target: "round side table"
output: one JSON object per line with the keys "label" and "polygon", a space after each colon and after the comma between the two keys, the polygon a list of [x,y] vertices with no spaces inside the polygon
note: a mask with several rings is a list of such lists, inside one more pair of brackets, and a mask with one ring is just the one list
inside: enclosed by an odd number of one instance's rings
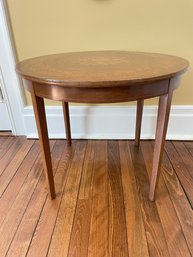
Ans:
{"label": "round side table", "polygon": [[67,144],[71,146],[71,138],[68,102],[83,103],[112,103],[133,101],[137,100],[137,111],[136,124],[135,145],[139,146],[144,99],[159,97],[159,103],[152,171],[149,194],[149,198],[152,202],[155,197],[156,188],[164,146],[173,92],[179,85],[179,78],[181,74],[185,72],[188,66],[188,62],[184,59],[174,56],[152,53],[117,51],[94,51],[92,52],[64,53],[45,56],[25,60],[17,64],[16,69],[19,74],[26,80],[25,84],[27,89],[31,94],[36,121],[42,153],[45,173],[47,178],[50,195],[53,200],[56,197],[54,183],[46,120],[44,102],[44,98],[61,101],[63,106]]}

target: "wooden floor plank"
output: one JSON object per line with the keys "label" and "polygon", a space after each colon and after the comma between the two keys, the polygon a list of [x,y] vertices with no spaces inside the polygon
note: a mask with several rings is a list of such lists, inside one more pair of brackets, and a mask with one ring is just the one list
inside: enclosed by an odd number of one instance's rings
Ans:
{"label": "wooden floor plank", "polygon": [[[30,199],[42,173],[43,169],[41,158],[38,158],[33,167],[33,172],[30,172],[28,177],[26,179],[13,204],[9,210],[8,209],[7,215],[0,228],[0,245],[1,253],[2,257],[6,254],[9,248],[11,242],[17,230],[19,225],[28,205]],[[51,143],[51,149],[53,148],[55,141]]]}
{"label": "wooden floor plank", "polygon": [[0,160],[4,155],[7,151],[8,151],[11,146],[15,141],[16,140],[15,137],[0,137]]}
{"label": "wooden floor plank", "polygon": [[94,160],[96,149],[96,141],[92,140],[88,142],[85,155],[84,163],[82,171],[82,175],[80,187],[77,201],[77,205],[76,210],[71,236],[69,249],[68,253],[68,257],[72,257],[87,256],[88,254],[88,250],[89,236],[91,216],[92,204],[92,194],[93,178],[94,164]]}
{"label": "wooden floor plank", "polygon": [[[182,228],[177,215],[166,186],[162,176],[162,174],[161,174],[159,179],[158,188],[156,196],[156,204],[164,232],[169,251],[171,256],[182,257],[191,257],[184,235]],[[150,141],[143,141],[145,142],[141,142],[141,147],[146,166],[149,175],[149,179],[151,177],[152,163],[153,147]]]}
{"label": "wooden floor plank", "polygon": [[2,174],[7,166],[13,158],[15,155],[19,150],[23,143],[24,144],[26,141],[27,140],[23,137],[16,137],[13,144],[11,146],[7,152],[3,156],[0,160],[0,175]]}
{"label": "wooden floor plank", "polygon": [[191,181],[193,166],[193,142],[167,142],[162,164],[156,202],[152,203],[148,200],[149,184],[152,163],[153,143],[149,141],[141,142],[141,148],[134,147],[134,141],[80,140],[74,141],[71,147],[67,146],[64,140],[52,140],[51,144],[54,176],[56,187],[57,197],[53,201],[48,197],[38,141],[34,140],[30,141],[23,137],[0,137],[0,189],[5,182],[5,189],[0,199],[0,257],[118,257],[174,257],[188,257],[193,256],[193,211],[191,207]]}
{"label": "wooden floor plank", "polygon": [[192,157],[193,155],[193,141],[185,141],[183,142],[185,146],[188,150]]}
{"label": "wooden floor plank", "polygon": [[88,257],[108,257],[108,251],[109,253],[108,246],[109,248],[108,239],[108,182],[107,177],[108,179],[107,172],[107,141],[96,141],[96,150],[94,162],[93,188],[92,195],[92,212],[90,228],[89,236],[89,240]]}
{"label": "wooden floor plank", "polygon": [[[7,189],[1,198],[0,203],[0,214],[1,212],[0,227],[3,222],[7,214],[7,210],[9,210],[13,204],[16,199],[16,197],[20,190],[26,178],[31,171],[32,173],[32,168],[39,154],[39,144],[36,140],[36,142],[32,147],[30,151],[17,171],[16,175],[13,178]],[[13,191],[14,193],[14,198],[13,195]]]}
{"label": "wooden floor plank", "polygon": [[131,154],[135,171],[136,178],[139,185],[140,190],[139,193],[140,197],[144,223],[146,232],[147,240],[149,249],[149,253],[151,257],[155,257],[159,256],[164,257],[171,257],[169,253],[167,244],[162,225],[156,205],[154,202],[150,202],[148,198],[149,188],[149,180],[144,161],[142,153],[140,148],[136,148],[134,145],[134,142],[130,142],[129,147],[130,145]]}
{"label": "wooden floor plank", "polygon": [[190,202],[192,207],[193,207],[193,178],[189,172],[180,155],[174,146],[174,145],[169,142],[166,142],[166,144],[165,148],[171,162],[180,181],[183,187]]}
{"label": "wooden floor plank", "polygon": [[120,161],[119,154],[119,148],[118,141],[113,141],[108,141],[108,158],[107,162],[108,166],[107,170],[108,172],[108,183],[109,205],[109,218],[108,216],[109,222],[109,256],[115,257],[119,256],[120,257],[129,257],[127,241],[126,227],[125,206],[124,207],[123,191],[120,171],[121,171]]}
{"label": "wooden floor plank", "polygon": [[164,153],[162,164],[162,169],[161,171],[163,175],[165,182],[166,185],[173,203],[179,220],[181,224],[182,229],[191,254],[193,257],[193,238],[192,234],[193,228],[193,211],[179,180],[178,179],[172,165],[171,164],[169,158],[166,153],[165,155]]}
{"label": "wooden floor plank", "polygon": [[88,141],[85,157],[82,173],[82,175],[80,189],[78,198],[81,199],[91,199],[92,187],[93,178],[94,164],[94,160],[96,148],[96,141],[92,140]]}
{"label": "wooden floor plank", "polygon": [[[22,257],[26,256],[27,251],[29,246],[40,215],[45,202],[48,197],[47,190],[45,187],[43,173],[33,193],[32,198],[31,198],[26,211],[24,215],[16,233],[9,248],[9,250],[6,256],[9,257],[13,257],[18,256]],[[64,150],[65,145],[62,140],[62,142],[58,140],[54,146],[52,157],[53,161],[53,172],[55,173],[56,170],[60,161],[62,153]]]}
{"label": "wooden floor plank", "polygon": [[191,178],[192,188],[193,186],[193,168],[192,170],[193,164],[193,158],[189,151],[186,147],[184,143],[180,141],[172,141],[172,143],[180,156],[184,163],[185,167],[186,166],[189,176],[188,174],[188,179],[190,179],[190,176]]}
{"label": "wooden floor plank", "polygon": [[15,174],[17,170],[22,163],[26,156],[30,150],[34,143],[34,140],[26,140],[22,145],[20,148],[20,149],[15,155],[3,172],[0,177],[0,197],[2,197],[2,196],[5,191],[11,180]]}
{"label": "wooden floor plank", "polygon": [[69,171],[70,176],[67,179],[67,180],[58,215],[52,239],[48,253],[48,257],[52,257],[59,256],[67,257],[69,244],[70,242],[70,238],[75,211],[81,176],[83,163],[84,163],[84,158],[86,146],[86,141],[79,141],[77,145],[74,157],[71,165]]}
{"label": "wooden floor plank", "polygon": [[68,257],[74,257],[87,256],[88,252],[89,234],[90,229],[91,209],[91,200],[89,199],[78,199],[77,204],[75,216],[73,225],[72,232],[69,249],[68,253]]}
{"label": "wooden floor plank", "polygon": [[[74,143],[73,141],[73,145],[71,148],[67,147],[65,147],[59,164],[56,173],[55,178],[55,182],[57,195],[56,200],[52,201],[51,202],[49,198],[47,198],[40,217],[35,231],[30,245],[26,256],[29,257],[35,257],[37,256],[46,257],[52,236],[57,217],[63,193],[67,178],[69,174],[68,167],[70,167],[74,154],[76,147],[75,141]],[[49,220],[49,225],[48,223]]]}
{"label": "wooden floor plank", "polygon": [[120,141],[119,144],[120,152],[121,170],[123,190],[125,207],[126,223],[127,235],[129,254],[129,256],[144,257],[149,257],[149,253],[148,248],[145,231],[140,204],[139,195],[138,197],[139,189],[136,183],[135,174],[134,176],[135,171],[132,164],[131,155],[129,150],[127,141]]}

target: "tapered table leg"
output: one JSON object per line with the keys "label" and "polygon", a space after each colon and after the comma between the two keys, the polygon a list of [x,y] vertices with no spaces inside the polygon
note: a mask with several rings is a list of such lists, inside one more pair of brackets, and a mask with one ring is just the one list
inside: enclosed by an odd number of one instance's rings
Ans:
{"label": "tapered table leg", "polygon": [[55,193],[55,189],[53,175],[51,158],[49,141],[48,136],[47,126],[46,119],[44,102],[43,98],[36,96],[32,89],[31,93],[34,111],[39,138],[40,146],[41,146],[42,158],[44,166],[44,170],[48,184],[49,191],[51,199],[53,199],[56,197]]}
{"label": "tapered table leg", "polygon": [[157,121],[156,136],[154,149],[153,162],[151,180],[150,186],[149,199],[154,202],[155,196],[155,195],[159,173],[159,171],[162,159],[166,134],[167,130],[168,123],[170,110],[171,108],[171,103],[173,91],[171,90],[168,94],[160,96],[159,98],[159,102],[158,115]]}
{"label": "tapered table leg", "polygon": [[141,129],[142,117],[143,111],[144,101],[145,100],[141,99],[137,101],[137,107],[136,122],[135,138],[135,145],[138,146],[139,146],[140,140]]}
{"label": "tapered table leg", "polygon": [[66,140],[68,145],[71,146],[71,135],[70,122],[69,111],[69,107],[68,102],[62,102],[63,109],[64,119],[66,134]]}

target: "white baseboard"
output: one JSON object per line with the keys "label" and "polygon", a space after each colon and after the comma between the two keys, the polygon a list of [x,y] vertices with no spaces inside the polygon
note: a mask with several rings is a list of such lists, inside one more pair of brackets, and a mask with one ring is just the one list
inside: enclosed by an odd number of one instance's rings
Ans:
{"label": "white baseboard", "polygon": [[[134,139],[136,108],[135,106],[116,106],[94,105],[90,106],[70,106],[70,114],[71,124],[72,138],[77,139]],[[175,105],[177,106],[172,106],[167,136],[167,139],[180,140],[193,140],[193,106]],[[46,106],[46,112],[48,125],[49,135],[50,138],[65,138],[65,133],[62,110],[61,106]],[[145,106],[144,108],[141,139],[153,139],[155,136],[155,129],[157,113],[157,106]],[[26,127],[26,136],[29,138],[37,138],[37,133],[34,116],[33,109],[30,105],[24,109],[24,116]]]}

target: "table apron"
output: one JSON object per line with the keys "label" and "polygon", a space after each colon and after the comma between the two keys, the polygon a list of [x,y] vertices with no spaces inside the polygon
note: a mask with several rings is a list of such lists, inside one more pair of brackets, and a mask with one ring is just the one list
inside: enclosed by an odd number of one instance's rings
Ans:
{"label": "table apron", "polygon": [[28,91],[34,90],[35,95],[53,100],[82,103],[114,103],[119,102],[134,101],[140,99],[145,99],[167,94],[171,83],[169,79],[160,81],[146,84],[135,84],[122,87],[91,88],[87,88],[69,87],[54,85],[49,85],[31,82],[29,80],[26,86]]}

